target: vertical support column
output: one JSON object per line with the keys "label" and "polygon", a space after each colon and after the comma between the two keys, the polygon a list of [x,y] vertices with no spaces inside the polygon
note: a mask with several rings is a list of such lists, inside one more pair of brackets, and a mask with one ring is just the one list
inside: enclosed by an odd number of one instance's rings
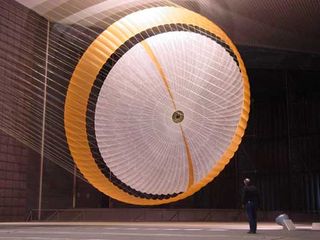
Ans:
{"label": "vertical support column", "polygon": [[293,184],[292,173],[293,175],[292,168],[292,162],[291,145],[291,141],[290,128],[291,124],[290,119],[290,112],[289,95],[288,76],[288,70],[285,70],[284,74],[285,79],[286,95],[286,106],[287,124],[287,141],[288,145],[287,150],[288,156],[289,174],[288,178],[289,184],[289,190],[290,196],[289,209],[292,210],[292,192]]}
{"label": "vertical support column", "polygon": [[48,20],[47,24],[47,28],[46,47],[45,66],[44,81],[44,91],[43,104],[42,125],[41,146],[40,170],[39,187],[38,209],[38,220],[41,220],[42,206],[42,198],[43,178],[44,157],[45,132],[46,114],[47,90],[47,84],[48,78],[47,80],[48,70],[48,65],[49,45],[50,26],[50,22]]}
{"label": "vertical support column", "polygon": [[316,198],[315,196],[316,204],[316,211],[314,212],[319,213],[320,213],[320,174],[315,173],[315,177],[316,185],[315,183],[316,191]]}
{"label": "vertical support column", "polygon": [[75,208],[76,206],[76,187],[77,173],[77,169],[76,165],[74,165],[73,178],[73,193],[72,204],[72,208]]}

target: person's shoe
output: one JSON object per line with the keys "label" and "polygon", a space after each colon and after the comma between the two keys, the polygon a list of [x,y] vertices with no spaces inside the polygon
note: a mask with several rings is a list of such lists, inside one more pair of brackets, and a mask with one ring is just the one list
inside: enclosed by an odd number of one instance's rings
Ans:
{"label": "person's shoe", "polygon": [[250,231],[246,232],[249,234],[256,234],[256,232]]}

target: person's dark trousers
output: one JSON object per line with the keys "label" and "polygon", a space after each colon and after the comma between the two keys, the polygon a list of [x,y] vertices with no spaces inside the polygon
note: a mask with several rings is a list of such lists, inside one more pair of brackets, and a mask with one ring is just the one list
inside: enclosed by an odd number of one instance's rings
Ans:
{"label": "person's dark trousers", "polygon": [[255,202],[249,201],[246,204],[246,210],[249,222],[250,230],[251,233],[256,233],[257,225],[257,220],[256,207],[254,203]]}

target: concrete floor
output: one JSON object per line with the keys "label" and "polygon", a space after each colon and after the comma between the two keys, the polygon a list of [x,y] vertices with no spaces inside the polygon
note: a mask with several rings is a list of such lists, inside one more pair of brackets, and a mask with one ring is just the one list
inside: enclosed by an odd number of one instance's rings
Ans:
{"label": "concrete floor", "polygon": [[273,223],[258,223],[258,234],[247,234],[248,227],[247,223],[213,223],[208,222],[204,223],[178,223],[172,222],[162,223],[101,223],[97,222],[77,223],[48,223],[0,223],[0,240],[11,240],[15,239],[20,240],[77,240],[81,239],[92,240],[157,240],[169,239],[172,240],[197,240],[206,239],[225,240],[230,239],[234,240],[243,239],[282,240],[298,240],[303,239],[320,240],[320,231],[315,231],[311,230],[311,224],[306,224],[296,225],[297,229],[294,231],[287,231],[282,229],[282,227]]}

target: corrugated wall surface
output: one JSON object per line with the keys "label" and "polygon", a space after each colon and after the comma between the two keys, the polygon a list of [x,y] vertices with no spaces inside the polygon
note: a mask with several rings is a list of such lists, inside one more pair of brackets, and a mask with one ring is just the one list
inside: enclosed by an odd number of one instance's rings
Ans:
{"label": "corrugated wall surface", "polygon": [[[28,101],[28,91],[35,91],[35,83],[31,69],[43,65],[43,61],[35,61],[34,54],[38,53],[44,45],[38,44],[34,44],[35,36],[39,35],[37,28],[38,23],[47,21],[43,18],[21,6],[13,1],[5,0],[0,0],[0,7],[0,109],[1,113],[0,122],[0,215],[0,221],[10,221],[25,220],[26,216],[30,209],[37,206],[39,174],[39,156],[12,136],[7,135],[4,131],[16,136],[16,131],[20,129],[22,137],[19,139],[23,142],[27,139],[33,139],[32,144],[35,148],[39,143],[39,140],[29,136],[33,135],[25,127],[33,124],[37,127],[40,123],[35,121],[32,117],[33,113],[31,108],[25,108],[21,107],[20,101]],[[41,103],[34,99],[30,104],[41,107]],[[31,84],[27,84],[23,80],[28,80]],[[43,67],[40,67],[40,71],[43,71]]]}

